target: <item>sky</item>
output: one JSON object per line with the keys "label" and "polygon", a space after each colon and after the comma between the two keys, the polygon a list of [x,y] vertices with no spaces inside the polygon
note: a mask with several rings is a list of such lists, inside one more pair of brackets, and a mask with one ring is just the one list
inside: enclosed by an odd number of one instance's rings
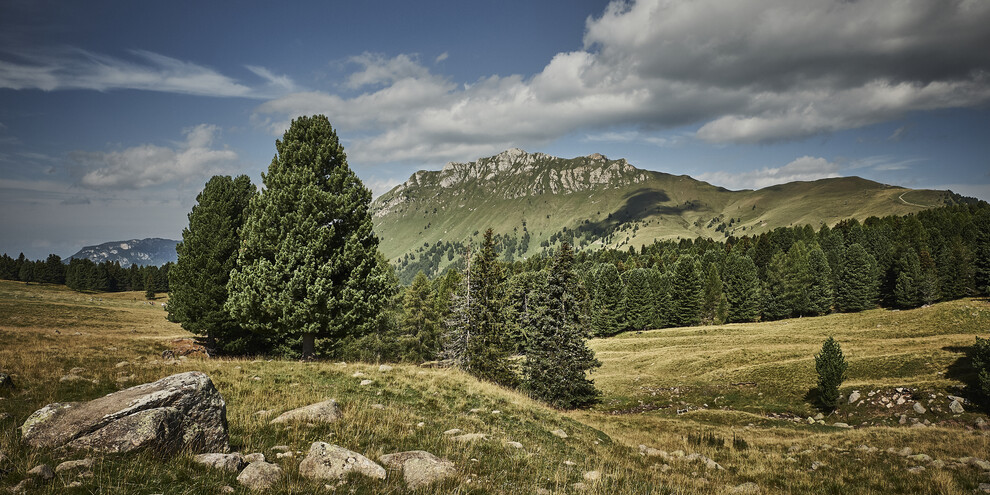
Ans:
{"label": "sky", "polygon": [[86,245],[143,237],[179,238],[197,194],[212,174],[247,174],[257,185],[275,153],[274,144],[295,116],[325,113],[343,141],[349,164],[377,196],[405,180],[418,169],[439,170],[447,161],[468,162],[514,147],[569,158],[598,152],[645,169],[690,176],[732,189],[752,189],[797,180],[855,175],[903,187],[944,189],[990,201],[990,3],[985,0],[571,0],[295,2],[141,2],[0,0],[0,252],[37,259],[53,253],[66,257]]}

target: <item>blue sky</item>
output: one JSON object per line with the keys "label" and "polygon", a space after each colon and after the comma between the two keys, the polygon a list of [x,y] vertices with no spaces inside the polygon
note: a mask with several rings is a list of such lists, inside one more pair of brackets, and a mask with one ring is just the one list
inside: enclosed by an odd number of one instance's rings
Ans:
{"label": "blue sky", "polygon": [[326,113],[344,141],[351,166],[378,195],[419,169],[438,169],[448,161],[469,161],[513,147],[570,157],[599,152],[643,168],[696,177],[731,189],[756,188],[788,181],[854,175],[906,187],[947,189],[990,201],[990,2],[979,0],[758,0],[516,1],[482,2],[446,1],[292,2],[288,7],[256,2],[223,3],[193,2],[67,2],[8,0],[0,4],[0,252],[40,258],[52,252],[65,256],[88,244],[142,237],[179,238],[198,191],[212,174],[247,174],[258,184],[274,153],[274,142],[295,115]]}

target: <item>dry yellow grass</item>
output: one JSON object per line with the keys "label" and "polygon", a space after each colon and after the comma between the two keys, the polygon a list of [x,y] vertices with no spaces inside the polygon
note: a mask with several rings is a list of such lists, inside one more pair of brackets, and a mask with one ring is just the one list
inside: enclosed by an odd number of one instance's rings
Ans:
{"label": "dry yellow grass", "polygon": [[[847,430],[771,417],[814,413],[804,396],[814,384],[813,356],[827,333],[838,338],[852,364],[844,391],[906,386],[936,393],[954,391],[964,377],[959,365],[959,348],[973,344],[973,335],[988,328],[990,309],[985,301],[965,300],[907,312],[880,311],[774,323],[665,330],[624,335],[591,343],[605,365],[594,376],[606,399],[593,410],[563,413],[546,407],[517,392],[482,383],[458,371],[427,369],[402,364],[381,372],[376,364],[229,359],[164,361],[159,358],[172,339],[190,335],[165,320],[160,298],[152,307],[138,293],[83,295],[63,288],[0,282],[0,369],[14,375],[18,390],[0,395],[0,409],[12,416],[0,422],[0,449],[12,459],[15,470],[0,480],[0,489],[16,484],[34,464],[59,460],[53,452],[29,450],[20,444],[17,428],[35,409],[54,401],[87,400],[127,386],[194,369],[208,373],[226,399],[233,447],[243,452],[261,452],[274,459],[273,445],[286,445],[304,453],[312,441],[329,441],[376,458],[381,454],[419,448],[456,462],[458,476],[421,493],[533,493],[539,488],[570,494],[585,472],[599,470],[602,481],[586,483],[584,493],[722,493],[743,482],[755,482],[766,493],[972,493],[984,475],[972,467],[953,467],[953,459],[968,455],[986,457],[990,447],[987,433],[949,424],[919,430],[900,426],[884,410],[839,410],[842,420],[877,425]],[[60,478],[40,492],[63,493],[214,493],[227,484],[242,492],[232,475],[205,470],[184,455],[164,460],[148,454],[101,459],[92,477],[71,492]],[[271,425],[257,411],[279,412],[334,397],[342,405],[343,419],[338,423],[313,427]],[[299,457],[278,460],[287,476],[271,493],[312,493],[326,489],[297,475]],[[699,462],[668,461],[639,455],[640,444],[672,452],[701,453],[726,469],[710,469]],[[407,493],[400,480],[374,481],[355,478],[337,492]],[[947,463],[944,467],[910,460],[884,450],[907,446]],[[453,428],[488,434],[486,442],[455,444],[441,432]],[[926,419],[971,424],[977,414],[969,412],[959,418],[931,413]],[[59,383],[76,366],[88,382]],[[559,427],[569,434],[564,440],[549,433]],[[523,449],[508,448],[503,441],[521,441]],[[855,449],[862,444],[878,449],[872,453]],[[691,406],[691,412],[679,415],[674,410]],[[358,385],[363,378],[375,381],[369,386]],[[757,385],[730,386],[746,380]],[[924,472],[907,471],[920,464]]]}

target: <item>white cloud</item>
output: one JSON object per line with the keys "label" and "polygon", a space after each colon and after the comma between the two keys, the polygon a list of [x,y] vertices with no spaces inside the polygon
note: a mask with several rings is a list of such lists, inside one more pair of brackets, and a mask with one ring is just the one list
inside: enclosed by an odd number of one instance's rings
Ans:
{"label": "white cloud", "polygon": [[698,178],[712,184],[736,190],[741,189],[759,189],[773,185],[797,181],[811,181],[826,178],[839,177],[840,165],[819,157],[802,156],[781,167],[771,168],[767,167],[760,169],[736,173],[723,171],[698,174]]}
{"label": "white cloud", "polygon": [[365,53],[350,60],[361,67],[347,78],[346,88],[363,91],[352,98],[324,92],[295,93],[258,106],[255,119],[279,135],[293,116],[322,112],[329,115],[337,128],[351,135],[350,156],[364,162],[469,160],[513,146],[535,147],[576,132],[591,135],[624,126],[658,129],[701,124],[696,137],[715,143],[754,143],[803,138],[900,118],[907,112],[980,105],[990,102],[990,53],[974,46],[990,46],[990,2],[971,0],[880,0],[853,2],[837,0],[644,0],[611,2],[602,15],[587,21],[583,50],[556,54],[539,73],[531,75],[494,75],[463,85],[431,72],[412,55],[389,57]]}
{"label": "white cloud", "polygon": [[207,67],[144,50],[130,50],[131,59],[125,59],[78,49],[39,49],[32,52],[6,53],[6,60],[0,60],[0,88],[17,90],[36,89],[47,91],[78,89],[105,91],[120,89],[131,89],[219,97],[271,98],[297,89],[288,76],[276,76],[264,67],[250,66],[246,67],[269,83],[263,88],[253,88]]}
{"label": "white cloud", "polygon": [[447,60],[449,57],[449,53],[445,51],[436,57],[434,61],[435,64]]}
{"label": "white cloud", "polygon": [[213,140],[219,129],[212,125],[202,124],[183,131],[186,140],[171,147],[145,144],[118,151],[106,152],[75,151],[70,153],[70,158],[78,167],[75,171],[80,185],[93,189],[130,188],[143,188],[175,181],[187,181],[221,172],[237,160],[237,153],[226,149],[212,149]]}
{"label": "white cloud", "polygon": [[620,132],[611,131],[595,134],[586,134],[584,141],[597,142],[632,143],[639,142],[661,147],[676,147],[684,144],[691,137],[686,135],[659,136],[651,135],[636,131],[624,131]]}
{"label": "white cloud", "polygon": [[377,197],[387,192],[396,186],[402,183],[403,179],[395,177],[372,177],[367,179],[363,180],[364,184],[372,191],[373,197]]}

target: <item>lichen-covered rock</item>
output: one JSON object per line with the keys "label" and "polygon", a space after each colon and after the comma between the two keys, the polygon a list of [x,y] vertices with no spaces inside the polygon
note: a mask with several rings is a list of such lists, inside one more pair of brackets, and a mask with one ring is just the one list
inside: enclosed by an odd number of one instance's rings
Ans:
{"label": "lichen-covered rock", "polygon": [[55,469],[55,473],[60,474],[70,473],[79,470],[88,470],[92,468],[95,462],[93,458],[84,458],[86,459],[67,461],[60,463]]}
{"label": "lichen-covered rock", "polygon": [[262,461],[249,464],[237,477],[237,481],[241,484],[253,490],[266,490],[270,488],[280,480],[283,472],[279,466]]}
{"label": "lichen-covered rock", "polygon": [[413,490],[440,480],[456,475],[456,469],[453,463],[447,460],[439,458],[427,451],[408,451],[384,455],[379,459],[389,469],[402,472],[404,481],[409,489]]}
{"label": "lichen-covered rock", "polygon": [[197,455],[193,458],[194,462],[216,469],[224,470],[230,472],[238,472],[247,463],[241,454],[236,452],[231,454],[219,453],[210,453]]}
{"label": "lichen-covered rock", "polygon": [[386,469],[362,455],[344,448],[322,442],[314,442],[307,455],[299,465],[299,472],[304,478],[320,480],[338,480],[352,472],[359,473],[373,478],[384,479],[386,475]]}
{"label": "lichen-covered rock", "polygon": [[270,421],[271,424],[281,424],[291,422],[330,423],[338,420],[341,416],[339,408],[335,400],[331,399],[326,401],[320,402],[288,411]]}
{"label": "lichen-covered rock", "polygon": [[72,449],[85,449],[108,453],[127,452],[149,448],[170,452],[187,449],[193,452],[229,452],[225,402],[207,375],[201,372],[187,372],[170,376],[154,382],[136,386],[87,402],[50,404],[32,414],[22,425],[22,441],[31,447],[40,448],[66,447]]}
{"label": "lichen-covered rock", "polygon": [[29,470],[27,473],[30,476],[42,479],[43,480],[49,480],[55,477],[55,473],[49,465],[45,464],[41,464]]}

